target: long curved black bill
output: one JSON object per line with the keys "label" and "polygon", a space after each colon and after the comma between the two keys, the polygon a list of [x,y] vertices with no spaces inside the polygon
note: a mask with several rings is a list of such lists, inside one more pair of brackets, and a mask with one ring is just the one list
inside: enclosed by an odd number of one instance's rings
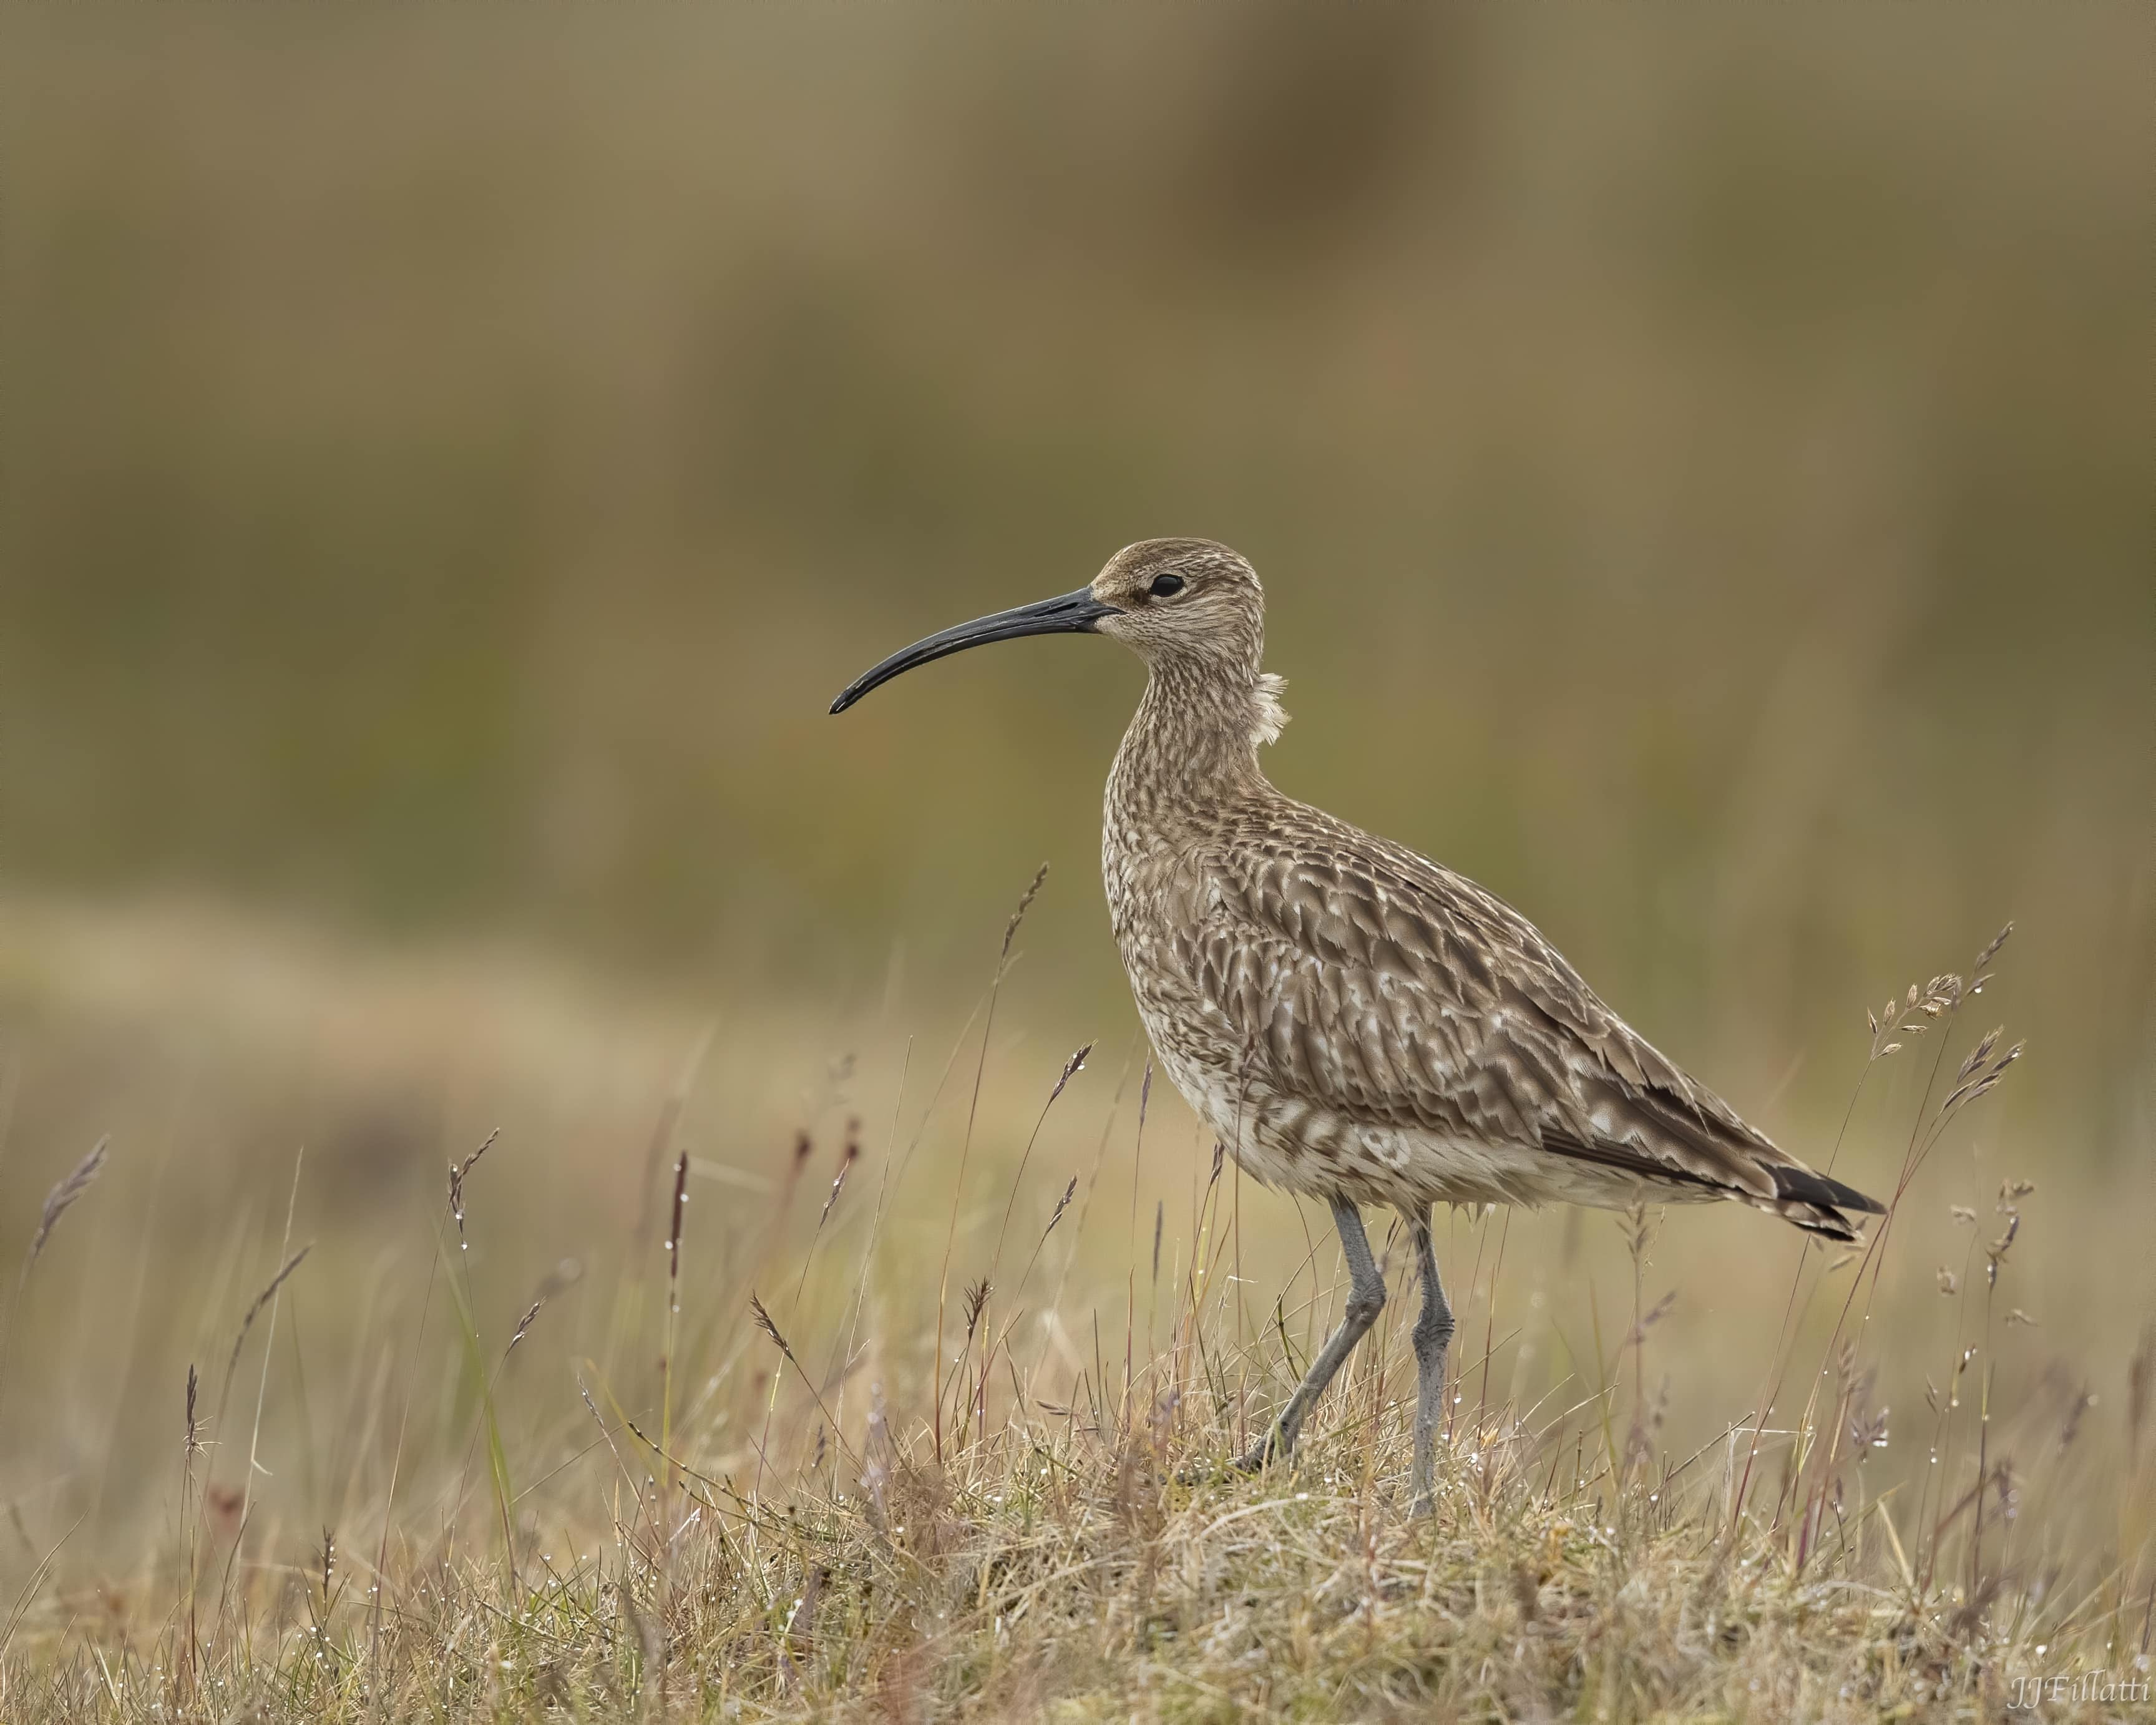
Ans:
{"label": "long curved black bill", "polygon": [[875,688],[912,668],[978,645],[1035,634],[1095,632],[1100,619],[1118,614],[1117,608],[1096,599],[1088,588],[988,616],[935,634],[886,658],[847,686],[831,704],[832,714],[843,712]]}

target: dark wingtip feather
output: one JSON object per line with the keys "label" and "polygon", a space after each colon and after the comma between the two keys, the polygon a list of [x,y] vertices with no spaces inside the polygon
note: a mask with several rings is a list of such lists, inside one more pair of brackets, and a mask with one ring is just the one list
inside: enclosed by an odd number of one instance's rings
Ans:
{"label": "dark wingtip feather", "polygon": [[1874,1214],[1884,1214],[1885,1207],[1880,1202],[1841,1182],[1799,1165],[1781,1165],[1772,1168],[1778,1197],[1832,1209],[1846,1209]]}

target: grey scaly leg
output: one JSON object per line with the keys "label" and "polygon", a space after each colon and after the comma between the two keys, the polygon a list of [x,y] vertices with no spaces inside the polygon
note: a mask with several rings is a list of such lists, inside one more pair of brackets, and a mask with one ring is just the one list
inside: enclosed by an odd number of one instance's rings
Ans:
{"label": "grey scaly leg", "polygon": [[1385,1286],[1372,1255],[1358,1209],[1345,1199],[1334,1199],[1332,1209],[1351,1275],[1351,1293],[1342,1320],[1312,1364],[1273,1427],[1241,1458],[1240,1466],[1248,1471],[1263,1467],[1270,1460],[1290,1455],[1306,1413],[1376,1320],[1386,1301]]}
{"label": "grey scaly leg", "polygon": [[1455,1328],[1454,1317],[1445,1296],[1435,1258],[1427,1208],[1409,1221],[1424,1292],[1423,1304],[1413,1334],[1419,1372],[1418,1402],[1414,1430],[1414,1455],[1411,1478],[1411,1514],[1418,1517],[1432,1512],[1431,1490],[1435,1438],[1442,1409],[1448,1345]]}

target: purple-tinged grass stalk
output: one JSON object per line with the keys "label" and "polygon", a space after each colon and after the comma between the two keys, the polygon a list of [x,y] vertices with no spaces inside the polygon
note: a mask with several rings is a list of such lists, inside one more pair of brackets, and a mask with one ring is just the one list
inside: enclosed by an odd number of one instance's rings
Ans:
{"label": "purple-tinged grass stalk", "polygon": [[[1000,1271],[1000,1260],[1023,1178],[1046,1118],[1075,1075],[1082,1070],[1095,1044],[1089,1041],[1068,1056],[1037,1117],[1012,1177],[1011,1188],[988,1271],[983,1280],[983,1286],[992,1286]],[[975,1399],[979,1418],[984,1420],[988,1377],[997,1348],[993,1344],[983,1348]],[[1058,1219],[1075,1191],[1075,1176],[1056,1213]],[[968,1326],[969,1338],[980,1315],[976,1312]],[[998,1342],[1009,1334],[1008,1322]],[[1026,1278],[1022,1277],[1019,1286],[1021,1292]],[[1040,1248],[1038,1243],[1033,1257],[1037,1260]],[[1030,1260],[1026,1270],[1029,1276],[1033,1265]],[[1017,1322],[1015,1310],[1010,1322]]]}
{"label": "purple-tinged grass stalk", "polygon": [[748,1300],[752,1324],[778,1348],[784,1359],[793,1366],[824,1418],[841,1451],[852,1460],[852,1452],[816,1385],[803,1368],[792,1347],[758,1297],[752,1291]]}
{"label": "purple-tinged grass stalk", "polygon": [[106,1163],[110,1137],[100,1137],[83,1159],[48,1192],[18,1277],[18,1286],[26,1280],[31,1269],[44,1249],[60,1219],[90,1189]]}
{"label": "purple-tinged grass stalk", "polygon": [[[957,1170],[952,1183],[952,1203],[938,1282],[937,1317],[934,1348],[935,1374],[942,1372],[944,1312],[948,1303],[949,1273],[956,1229],[996,1013],[1003,983],[1010,967],[1012,946],[1024,917],[1048,875],[1049,865],[1044,861],[1019,899],[1006,926],[990,988],[976,1070]],[[938,1390],[934,1413],[934,1445],[937,1466],[943,1465],[943,1396]]]}
{"label": "purple-tinged grass stalk", "polygon": [[[680,1302],[680,1283],[689,1163],[686,1149],[679,1153],[675,1170],[668,1231],[665,1241],[667,1291],[661,1363],[661,1448],[664,1454],[672,1454],[673,1391]],[[670,1463],[661,1492],[662,1508],[670,1502],[675,1480]]]}
{"label": "purple-tinged grass stalk", "polygon": [[[466,1374],[477,1401],[480,1433],[487,1450],[488,1473],[501,1535],[511,1591],[516,1591],[518,1567],[514,1519],[515,1491],[485,1344],[480,1330],[463,1236],[461,1179],[454,1208],[459,1217],[459,1250],[451,1271],[446,1281],[458,1319]],[[466,1173],[478,1158],[476,1153],[463,1164]]]}
{"label": "purple-tinged grass stalk", "polygon": [[[1144,1132],[1152,1091],[1155,1065],[1150,1052],[1146,1060],[1141,1087],[1133,1142],[1132,1188],[1126,1296],[1126,1342],[1124,1363],[1123,1401],[1127,1410],[1133,1384],[1134,1358],[1133,1337],[1135,1301],[1135,1266],[1137,1260],[1137,1224],[1142,1168]],[[1157,1224],[1153,1255],[1157,1277],[1158,1242]],[[1148,1346],[1152,1338],[1149,1322]]]}
{"label": "purple-tinged grass stalk", "polygon": [[[305,1145],[296,1151],[285,1221],[280,1250],[285,1260],[266,1291],[270,1311],[255,1412],[251,1430],[240,1518],[244,1527],[252,1511],[254,1479],[257,1472],[261,1425],[272,1354],[274,1351],[283,1286],[313,1245],[312,1241],[295,1256],[290,1255],[290,1243],[300,1178],[305,1161]],[[261,1308],[261,1298],[249,1310],[248,1323]],[[240,1339],[244,1340],[245,1324]]]}
{"label": "purple-tinged grass stalk", "polygon": [[848,1117],[838,1170],[833,1178],[822,1206],[807,1250],[803,1254],[801,1272],[796,1284],[791,1307],[797,1314],[824,1229],[861,1155],[860,1132],[861,1122],[858,1117]]}
{"label": "purple-tinged grass stalk", "polygon": [[4,1410],[9,1378],[14,1321],[31,1273],[62,1217],[90,1190],[106,1163],[110,1136],[101,1136],[79,1163],[49,1190],[4,1314],[0,1314],[0,1412]]}

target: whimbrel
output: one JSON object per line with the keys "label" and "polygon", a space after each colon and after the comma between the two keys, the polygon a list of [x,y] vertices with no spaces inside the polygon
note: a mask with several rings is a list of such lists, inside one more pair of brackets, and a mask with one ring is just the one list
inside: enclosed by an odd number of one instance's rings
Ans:
{"label": "whimbrel", "polygon": [[1262,670],[1263,593],[1250,562],[1213,541],[1169,537],[1120,551],[1086,588],[945,629],[881,661],[837,696],[834,714],[905,670],[973,646],[1033,634],[1094,632],[1122,639],[1147,663],[1149,680],[1107,778],[1101,860],[1113,930],[1148,1037],[1173,1083],[1239,1163],[1261,1183],[1323,1199],[1333,1214],[1353,1282],[1342,1320],[1267,1432],[1241,1460],[1250,1469],[1291,1450],[1310,1408],[1378,1317],[1387,1295],[1357,1207],[1389,1204],[1406,1220],[1424,1293],[1413,1339],[1419,1372],[1410,1494],[1418,1512],[1429,1508],[1434,1442],[1454,1321],[1441,1285],[1430,1225],[1434,1204],[1567,1202],[1606,1208],[1732,1198],[1834,1240],[1857,1237],[1846,1211],[1880,1213],[1876,1201],[1789,1156],[1618,1018],[1524,916],[1460,874],[1280,793],[1261,771],[1257,752],[1285,724],[1281,680]]}

